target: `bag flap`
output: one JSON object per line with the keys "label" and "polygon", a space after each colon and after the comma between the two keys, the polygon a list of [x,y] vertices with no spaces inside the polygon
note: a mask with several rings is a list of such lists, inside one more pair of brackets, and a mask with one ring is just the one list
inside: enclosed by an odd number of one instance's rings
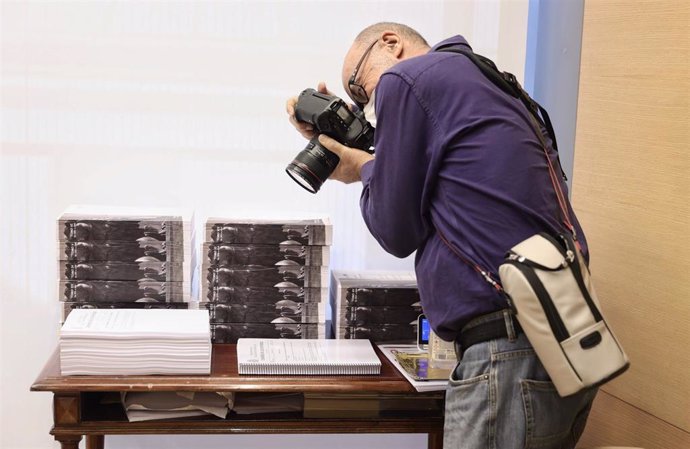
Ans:
{"label": "bag flap", "polygon": [[509,259],[511,253],[515,255],[512,258],[522,263],[522,258],[550,269],[555,270],[568,266],[570,260],[566,257],[564,248],[559,245],[557,241],[550,236],[542,234],[537,234],[525,240],[524,240],[512,248],[509,254]]}

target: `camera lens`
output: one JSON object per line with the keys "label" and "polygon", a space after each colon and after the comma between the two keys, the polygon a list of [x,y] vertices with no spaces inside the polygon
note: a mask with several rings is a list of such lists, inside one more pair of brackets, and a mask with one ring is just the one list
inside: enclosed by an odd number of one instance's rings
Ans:
{"label": "camera lens", "polygon": [[316,193],[334,170],[339,162],[339,157],[319,144],[317,136],[312,139],[304,149],[295,158],[286,168],[288,175],[300,185],[311,193]]}

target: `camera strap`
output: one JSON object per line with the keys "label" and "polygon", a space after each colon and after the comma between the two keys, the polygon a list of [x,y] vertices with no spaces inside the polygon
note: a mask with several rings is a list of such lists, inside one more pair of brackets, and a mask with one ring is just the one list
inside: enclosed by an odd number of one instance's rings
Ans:
{"label": "camera strap", "polygon": [[[540,126],[546,129],[552,141],[562,178],[567,180],[558,156],[557,146],[555,134],[550,118],[546,110],[529,96],[522,88],[513,74],[499,71],[494,62],[487,58],[473,52],[468,45],[449,44],[440,47],[435,51],[455,53],[463,55],[470,59],[486,77],[504,92],[512,97],[520,100],[527,108],[531,126],[534,130],[539,140],[545,155],[550,179],[556,195],[562,217],[562,222],[572,235],[576,245],[579,249],[575,227],[570,218],[567,199],[562,190],[548,151],[548,147]],[[445,236],[434,224],[438,235],[443,242],[458,258],[471,267],[478,273],[495,289],[508,300],[510,300],[499,281],[497,281],[490,271],[473,262],[463,255]]]}
{"label": "camera strap", "polygon": [[[460,54],[465,56],[472,61],[487,78],[504,92],[509,95],[520,100],[525,106],[538,123],[546,129],[552,141],[554,149],[558,155],[558,149],[556,137],[553,126],[547,111],[539,103],[534,100],[524,91],[514,75],[508,72],[501,72],[492,60],[481,55],[474,53],[470,47],[462,44],[448,44],[440,47],[435,51]],[[558,162],[561,167],[561,174],[563,179],[567,180],[566,176],[558,157]],[[541,131],[537,133],[541,136]]]}

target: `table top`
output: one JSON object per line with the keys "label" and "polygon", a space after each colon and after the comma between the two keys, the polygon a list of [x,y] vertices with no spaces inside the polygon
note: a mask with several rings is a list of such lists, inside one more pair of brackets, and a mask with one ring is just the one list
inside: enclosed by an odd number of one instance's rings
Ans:
{"label": "table top", "polygon": [[98,376],[61,376],[60,371],[59,350],[55,351],[31,387],[31,391],[51,391],[57,393],[92,392],[99,391],[198,391],[229,392],[287,392],[320,393],[414,393],[415,389],[408,382],[375,346],[376,351],[382,364],[380,375],[353,376],[284,376],[278,375],[264,376],[238,375],[236,348],[236,344],[214,344],[212,352],[211,375],[194,375]]}

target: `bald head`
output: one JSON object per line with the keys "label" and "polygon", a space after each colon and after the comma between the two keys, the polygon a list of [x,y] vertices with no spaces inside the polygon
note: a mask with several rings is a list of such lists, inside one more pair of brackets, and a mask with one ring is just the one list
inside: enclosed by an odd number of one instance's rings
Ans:
{"label": "bald head", "polygon": [[[365,90],[368,97],[375,88],[381,75],[392,66],[403,60],[427,53],[430,48],[425,39],[415,30],[405,25],[391,22],[382,22],[369,26],[360,32],[356,37],[344,60],[342,72],[343,87],[349,95],[353,97],[350,87],[350,82],[355,74],[354,82]],[[358,73],[354,73],[356,68]]]}
{"label": "bald head", "polygon": [[391,31],[396,33],[407,42],[429,48],[429,46],[427,42],[417,31],[406,25],[392,22],[380,22],[367,27],[358,34],[353,42],[356,44],[360,44],[367,45],[381,36],[384,31]]}

